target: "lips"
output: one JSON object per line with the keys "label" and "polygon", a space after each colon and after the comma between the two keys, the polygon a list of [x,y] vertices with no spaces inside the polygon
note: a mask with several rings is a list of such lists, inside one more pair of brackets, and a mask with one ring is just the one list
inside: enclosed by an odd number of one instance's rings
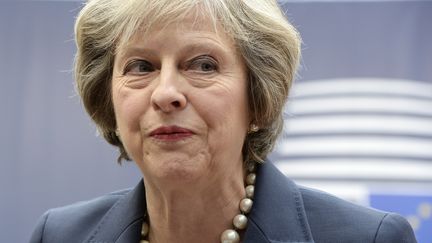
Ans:
{"label": "lips", "polygon": [[193,135],[192,131],[188,129],[176,126],[162,126],[152,131],[149,135],[151,137],[160,140],[173,141],[180,140],[184,139]]}

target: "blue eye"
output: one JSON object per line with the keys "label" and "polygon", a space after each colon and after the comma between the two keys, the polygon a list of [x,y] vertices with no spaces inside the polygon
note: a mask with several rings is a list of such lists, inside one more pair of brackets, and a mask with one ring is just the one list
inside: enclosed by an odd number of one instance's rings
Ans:
{"label": "blue eye", "polygon": [[143,60],[135,60],[127,64],[124,70],[123,74],[140,75],[144,75],[150,72],[153,72],[155,69],[151,63],[147,61]]}
{"label": "blue eye", "polygon": [[207,55],[203,56],[200,56],[194,59],[190,62],[188,66],[188,70],[205,73],[210,73],[214,72],[218,70],[218,66],[217,61],[213,58]]}

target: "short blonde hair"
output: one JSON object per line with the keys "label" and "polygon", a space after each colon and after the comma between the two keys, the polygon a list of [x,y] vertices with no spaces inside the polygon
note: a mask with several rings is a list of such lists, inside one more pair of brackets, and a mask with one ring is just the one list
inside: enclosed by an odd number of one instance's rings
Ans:
{"label": "short blonde hair", "polygon": [[122,143],[115,133],[116,129],[116,123],[111,94],[111,83],[114,59],[119,47],[128,42],[137,31],[148,31],[152,26],[171,23],[179,21],[191,12],[200,13],[210,17],[216,27],[218,23],[234,41],[247,66],[249,74],[248,93],[249,106],[252,123],[260,127],[259,131],[248,134],[243,145],[243,158],[245,162],[250,161],[262,162],[274,146],[283,126],[283,108],[289,92],[300,58],[300,37],[297,31],[286,19],[275,0],[119,0],[89,0],[78,15],[75,26],[75,33],[77,48],[75,63],[75,77],[77,85],[77,89],[90,116],[94,121],[103,137],[111,144],[119,147],[120,153],[119,162],[123,159],[130,160]]}

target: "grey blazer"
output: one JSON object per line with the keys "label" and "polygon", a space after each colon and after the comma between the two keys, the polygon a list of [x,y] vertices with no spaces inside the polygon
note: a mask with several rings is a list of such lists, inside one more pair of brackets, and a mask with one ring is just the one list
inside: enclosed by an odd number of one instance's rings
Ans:
{"label": "grey blazer", "polygon": [[[253,209],[249,215],[249,222],[242,243],[298,243],[302,242],[331,243],[411,243],[416,242],[413,232],[407,221],[401,216],[355,205],[325,193],[297,186],[283,175],[270,163],[268,162],[258,167]],[[141,181],[134,189],[117,192],[90,201],[77,203],[69,206],[49,210],[41,218],[31,238],[30,243],[76,243],[80,242],[91,243],[138,243],[140,238],[140,231],[143,218],[145,201],[144,185]]]}

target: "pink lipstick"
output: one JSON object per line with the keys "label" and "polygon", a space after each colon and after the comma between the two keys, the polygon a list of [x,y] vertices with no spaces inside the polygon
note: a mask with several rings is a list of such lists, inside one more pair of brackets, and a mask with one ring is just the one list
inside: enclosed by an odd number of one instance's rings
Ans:
{"label": "pink lipstick", "polygon": [[154,130],[149,134],[152,138],[160,140],[169,141],[175,141],[182,140],[193,135],[194,134],[191,130],[184,128],[176,126],[162,126]]}

